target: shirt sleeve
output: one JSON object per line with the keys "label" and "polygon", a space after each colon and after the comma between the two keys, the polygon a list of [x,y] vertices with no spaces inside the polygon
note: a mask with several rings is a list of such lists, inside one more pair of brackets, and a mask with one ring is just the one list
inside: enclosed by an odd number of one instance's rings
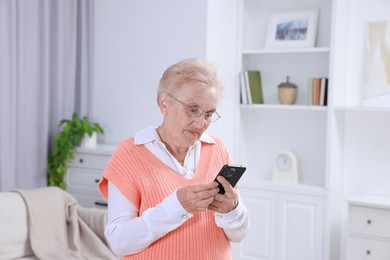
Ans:
{"label": "shirt sleeve", "polygon": [[217,226],[223,228],[225,234],[231,242],[240,242],[246,235],[250,224],[249,215],[247,210],[244,204],[242,204],[239,198],[239,202],[236,208],[229,212],[224,214],[215,212],[215,219]]}
{"label": "shirt sleeve", "polygon": [[109,182],[108,185],[108,222],[105,231],[106,238],[110,245],[113,252],[118,256],[133,254],[137,253],[145,249],[152,243],[161,237],[180,226],[193,216],[184,209],[178,200],[175,192],[166,198],[159,204],[156,207],[147,209],[141,216],[138,216],[138,208],[133,204],[118,190],[116,186]]}

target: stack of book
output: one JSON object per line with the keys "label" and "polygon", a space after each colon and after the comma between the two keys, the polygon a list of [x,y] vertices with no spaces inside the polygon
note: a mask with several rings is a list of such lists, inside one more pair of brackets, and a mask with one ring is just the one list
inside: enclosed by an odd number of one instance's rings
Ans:
{"label": "stack of book", "polygon": [[313,78],[310,78],[309,81],[308,92],[309,96],[308,97],[308,101],[309,105],[318,106],[326,106],[327,104],[328,92],[328,78],[322,77],[317,77]]}
{"label": "stack of book", "polygon": [[241,103],[244,104],[263,104],[264,102],[263,97],[261,77],[260,71],[256,70],[245,70],[240,73],[240,89]]}

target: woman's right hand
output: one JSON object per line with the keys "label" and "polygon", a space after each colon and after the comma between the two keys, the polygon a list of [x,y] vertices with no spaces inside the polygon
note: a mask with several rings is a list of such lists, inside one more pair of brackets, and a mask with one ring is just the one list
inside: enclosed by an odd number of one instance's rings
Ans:
{"label": "woman's right hand", "polygon": [[205,211],[208,207],[211,202],[213,202],[215,196],[219,190],[217,182],[209,182],[211,183],[199,184],[189,185],[179,189],[177,192],[177,196],[179,201],[185,210],[190,213]]}

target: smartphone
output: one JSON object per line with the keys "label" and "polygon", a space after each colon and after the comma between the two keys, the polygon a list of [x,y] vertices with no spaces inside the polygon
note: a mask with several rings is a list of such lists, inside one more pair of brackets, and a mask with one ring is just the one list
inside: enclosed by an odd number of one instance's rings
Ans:
{"label": "smartphone", "polygon": [[223,187],[217,180],[217,177],[221,175],[222,176],[230,183],[232,187],[236,187],[235,186],[243,174],[246,170],[246,167],[242,165],[236,164],[225,164],[221,169],[214,181],[216,181],[219,183],[219,193],[224,195],[225,191]]}

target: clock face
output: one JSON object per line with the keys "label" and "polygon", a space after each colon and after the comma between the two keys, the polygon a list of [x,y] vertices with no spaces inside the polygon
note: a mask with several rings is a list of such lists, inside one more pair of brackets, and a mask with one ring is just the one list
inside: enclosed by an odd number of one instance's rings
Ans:
{"label": "clock face", "polygon": [[277,159],[276,164],[278,168],[282,171],[286,171],[290,169],[292,165],[292,161],[289,155],[285,154],[282,154],[277,157]]}

